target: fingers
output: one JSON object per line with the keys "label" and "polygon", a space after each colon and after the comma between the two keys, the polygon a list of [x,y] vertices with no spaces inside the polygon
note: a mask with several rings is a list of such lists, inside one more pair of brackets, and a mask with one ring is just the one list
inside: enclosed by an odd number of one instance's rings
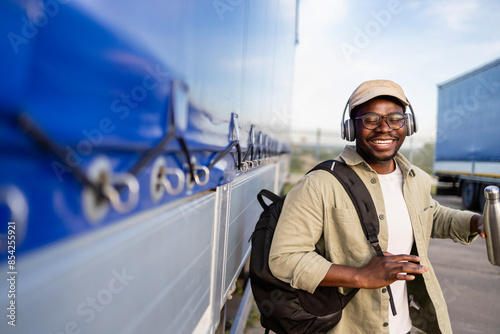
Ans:
{"label": "fingers", "polygon": [[412,263],[407,262],[405,263],[404,263],[400,266],[395,268],[395,270],[399,273],[421,274],[422,274],[428,271],[428,268],[424,266]]}
{"label": "fingers", "polygon": [[398,280],[404,280],[409,281],[414,280],[417,274],[422,274],[429,270],[428,268],[414,262],[420,262],[421,258],[417,256],[404,254],[394,255],[385,252],[385,256],[372,258],[369,264],[362,268],[363,272],[364,272],[362,276],[366,279],[366,284],[365,288],[376,288],[388,285]]}
{"label": "fingers", "polygon": [[412,262],[420,262],[421,260],[421,258],[417,256],[413,255],[409,255],[405,254],[394,255],[390,253],[385,252],[384,254],[386,258],[389,258],[395,262],[407,261]]}
{"label": "fingers", "polygon": [[427,269],[429,268],[413,262],[420,262],[421,258],[417,256],[404,254],[393,255],[389,253],[385,253],[384,259],[389,262],[386,262],[387,268],[392,267],[392,277],[396,280],[403,280],[410,281],[415,279],[415,276],[411,274],[422,274],[429,270]]}
{"label": "fingers", "polygon": [[485,229],[478,229],[478,232],[481,237],[481,238],[485,239],[486,238],[486,234],[484,230]]}
{"label": "fingers", "polygon": [[398,273],[395,278],[397,279],[395,280],[403,280],[410,281],[415,279],[415,276],[413,275],[409,275],[402,273]]}
{"label": "fingers", "polygon": [[417,264],[409,262],[403,262],[398,266],[394,267],[392,270],[394,274],[393,273],[394,280],[403,280],[410,281],[415,279],[415,276],[411,274],[422,274],[429,270],[428,269],[428,268],[424,266]]}
{"label": "fingers", "polygon": [[477,231],[481,237],[481,238],[485,239],[486,237],[485,231],[484,228],[484,218],[481,214],[478,222],[477,225]]}
{"label": "fingers", "polygon": [[470,231],[473,232],[477,232],[483,239],[487,237],[484,230],[484,217],[481,215],[473,215],[475,216],[471,217],[470,226]]}

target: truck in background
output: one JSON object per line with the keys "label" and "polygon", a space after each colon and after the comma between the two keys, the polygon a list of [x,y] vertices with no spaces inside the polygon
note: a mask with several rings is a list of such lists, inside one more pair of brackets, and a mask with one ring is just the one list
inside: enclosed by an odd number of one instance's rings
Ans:
{"label": "truck in background", "polygon": [[455,194],[461,196],[463,205],[467,210],[481,210],[484,205],[484,188],[489,185],[500,185],[500,58],[490,62],[446,82],[438,85],[438,106],[437,135],[435,148],[434,173],[437,177],[440,185],[448,183]]}

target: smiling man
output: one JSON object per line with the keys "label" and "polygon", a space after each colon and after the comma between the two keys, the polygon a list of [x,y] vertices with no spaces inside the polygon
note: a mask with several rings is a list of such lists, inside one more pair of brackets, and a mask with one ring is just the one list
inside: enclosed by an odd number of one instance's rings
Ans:
{"label": "smiling man", "polygon": [[[395,169],[394,158],[405,139],[406,135],[404,108],[401,102],[388,96],[380,96],[368,101],[361,105],[354,108],[352,114],[358,117],[353,118],[356,121],[355,126],[357,136],[356,151],[380,174],[387,174]],[[376,169],[381,167],[381,170]]]}
{"label": "smiling man", "polygon": [[[417,131],[413,113],[406,113],[409,102],[400,86],[390,80],[374,80],[363,83],[353,92],[348,102],[350,119],[342,123],[343,138],[356,141],[355,147],[347,146],[336,160],[343,161],[358,174],[370,192],[376,208],[380,226],[379,241],[385,256],[377,257],[371,245],[366,239],[355,208],[342,185],[326,171],[319,170],[305,175],[288,194],[273,238],[269,261],[270,268],[275,276],[297,288],[312,292],[319,286],[337,287],[344,294],[354,288],[361,288],[343,311],[342,320],[327,333],[377,333],[406,334],[417,328],[428,333],[452,333],[445,301],[427,253],[429,238],[449,238],[464,244],[471,243],[479,234],[484,238],[482,216],[473,213],[444,207],[432,199],[430,177],[424,171],[413,165],[398,152],[406,137]],[[391,292],[394,306],[389,305]]]}

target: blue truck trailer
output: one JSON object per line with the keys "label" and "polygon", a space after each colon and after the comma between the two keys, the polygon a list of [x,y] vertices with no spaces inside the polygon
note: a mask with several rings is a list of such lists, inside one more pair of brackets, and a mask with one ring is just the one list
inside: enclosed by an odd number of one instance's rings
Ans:
{"label": "blue truck trailer", "polygon": [[[287,178],[289,165],[289,134],[294,55],[297,36],[297,0],[167,0],[103,0],[5,0],[0,3],[0,268],[1,333],[224,333],[224,309],[248,260],[251,235],[261,209],[255,196],[262,187],[279,192]],[[251,294],[245,293],[238,315],[249,309]],[[241,330],[241,323],[234,321],[231,331]]]}
{"label": "blue truck trailer", "polygon": [[451,184],[456,194],[461,196],[464,208],[472,210],[482,210],[484,203],[484,188],[488,185],[500,185],[500,58],[444,83],[438,85],[438,110],[437,135],[435,149],[434,172],[440,182]]}

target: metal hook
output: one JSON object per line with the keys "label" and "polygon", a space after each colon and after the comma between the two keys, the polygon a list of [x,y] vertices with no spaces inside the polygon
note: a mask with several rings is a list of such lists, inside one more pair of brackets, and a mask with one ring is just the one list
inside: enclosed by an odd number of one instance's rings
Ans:
{"label": "metal hook", "polygon": [[[87,175],[90,181],[102,190],[102,193],[96,192],[94,188],[89,186],[83,189],[82,199],[83,211],[89,222],[96,223],[105,217],[109,209],[109,204],[117,211],[123,213],[128,212],[135,208],[139,199],[139,185],[136,178],[132,175],[128,173],[121,173],[113,175],[111,163],[108,157],[104,156],[99,156],[92,162],[87,171]],[[120,192],[123,187],[128,188],[128,197],[124,203],[120,196]]]}
{"label": "metal hook", "polygon": [[[109,201],[102,194],[98,193],[93,187],[87,186],[83,188],[82,199],[82,209],[89,222],[96,223],[103,219],[109,211]],[[92,162],[87,169],[86,174],[89,180],[98,187],[102,189],[105,185],[110,183],[111,175],[111,163],[107,157],[103,156],[97,156]]]}
{"label": "metal hook", "polygon": [[[191,156],[191,165],[196,172],[192,172],[193,176],[191,176],[191,173],[186,174],[188,175],[186,185],[187,189],[190,190],[194,187],[194,183],[200,186],[203,186],[207,184],[209,180],[210,171],[207,166],[199,165],[198,166],[195,156]],[[201,179],[198,172],[196,171],[202,171],[205,175],[206,176],[202,179]],[[194,180],[191,178],[194,177]]]}
{"label": "metal hook", "polygon": [[246,173],[249,169],[248,163],[246,162],[242,162],[241,164],[240,171],[244,173]]}
{"label": "metal hook", "polygon": [[[163,174],[161,178],[162,185],[164,186],[166,191],[171,195],[176,195],[180,193],[181,193],[184,188],[185,178],[185,176],[181,169],[177,168],[170,168],[162,167],[159,172]],[[174,188],[169,180],[168,181],[167,175],[174,175],[178,178],[177,187]]]}
{"label": "metal hook", "polygon": [[[134,209],[137,205],[139,198],[139,184],[136,178],[132,175],[128,173],[120,173],[113,176],[112,186],[111,184],[104,184],[103,191],[106,196],[115,210],[121,213],[125,213],[130,211]],[[113,185],[123,186],[127,187],[129,192],[126,201],[122,201],[119,193]]]}
{"label": "metal hook", "polygon": [[[184,188],[185,182],[185,175],[183,171],[179,168],[168,168],[166,160],[164,157],[160,156],[154,162],[151,170],[150,189],[152,200],[156,202],[161,199],[164,194],[164,191],[171,195],[176,195],[182,192]],[[172,184],[168,178],[168,175],[175,175],[177,178],[177,186],[173,188]]]}
{"label": "metal hook", "polygon": [[[13,185],[8,185],[4,186],[0,186],[0,203],[4,203],[10,212],[10,216],[8,221],[14,222],[16,230],[16,244],[20,245],[23,241],[27,232],[29,208],[26,197],[22,191],[17,187]],[[0,233],[0,245],[5,242],[5,246],[7,243],[7,234]],[[7,251],[7,245],[3,250]]]}
{"label": "metal hook", "polygon": [[200,185],[201,186],[208,184],[210,171],[206,166],[200,165],[198,165],[194,168],[198,171],[203,171],[205,175],[205,178],[202,180],[201,181],[198,173],[195,173],[194,176],[196,184]]}
{"label": "metal hook", "polygon": [[255,168],[256,168],[253,161],[251,160],[246,162],[249,164],[249,169],[250,171],[254,169]]}

